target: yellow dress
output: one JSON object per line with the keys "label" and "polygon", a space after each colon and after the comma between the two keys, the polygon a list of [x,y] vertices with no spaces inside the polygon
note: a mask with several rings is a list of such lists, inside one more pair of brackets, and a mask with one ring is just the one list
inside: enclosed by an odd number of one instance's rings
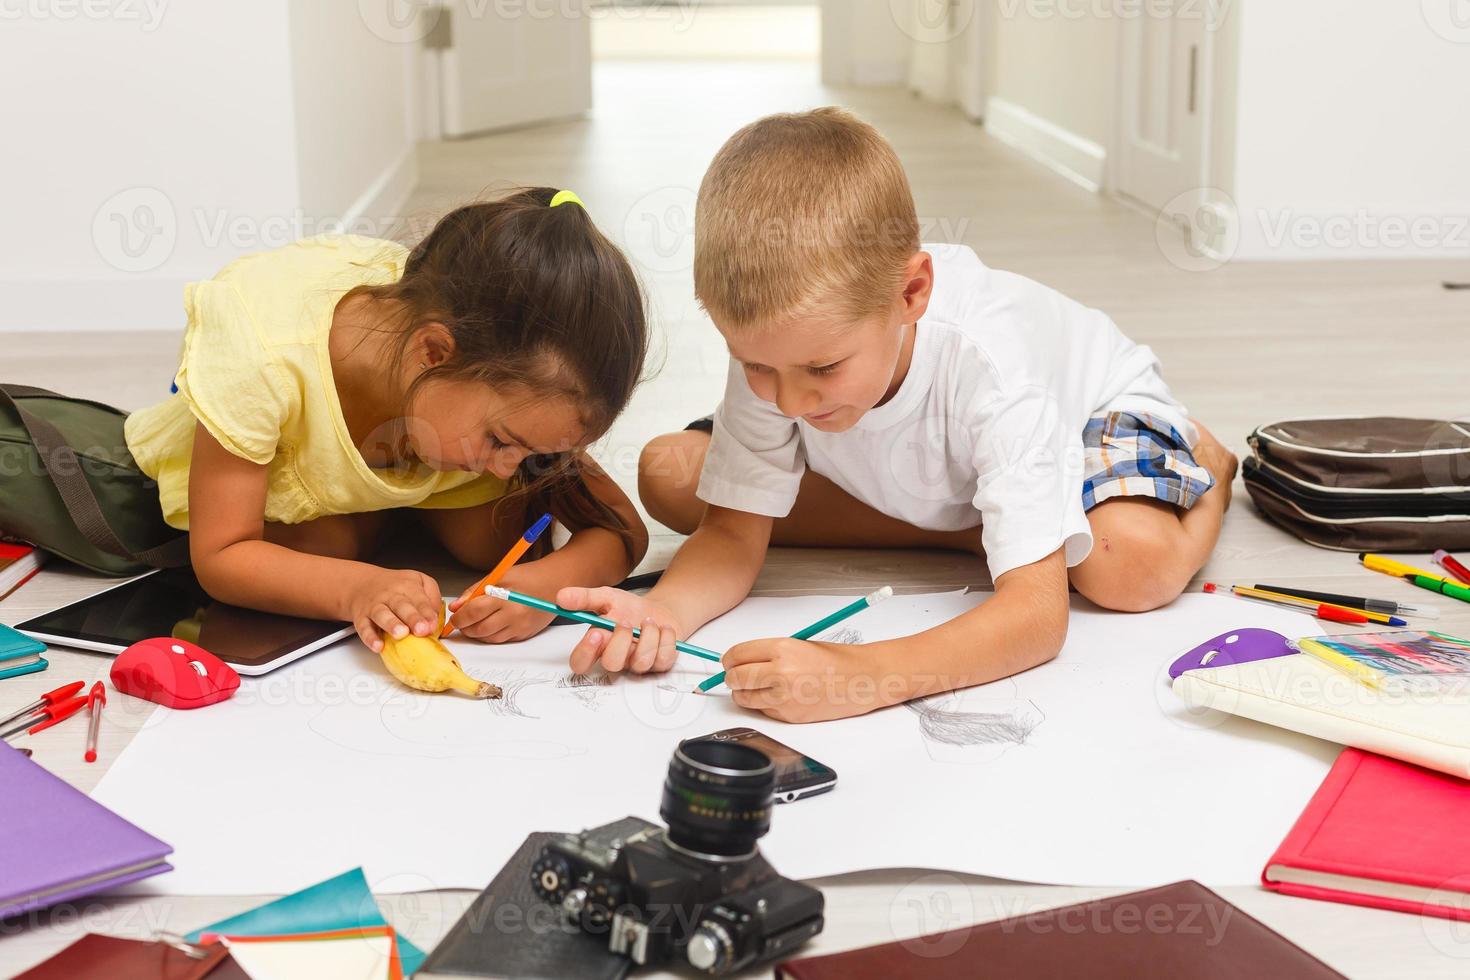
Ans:
{"label": "yellow dress", "polygon": [[189,528],[188,485],[195,426],[200,422],[230,453],[269,468],[265,520],[293,525],[327,515],[362,513],[392,508],[463,508],[485,503],[506,493],[506,482],[488,474],[434,471],[422,466],[381,471],[368,466],[351,439],[336,392],[328,344],[333,313],[339,300],[354,286],[394,282],[401,276],[408,251],[398,243],[356,236],[319,235],[279,249],[237,259],[210,281],[191,283],[185,290],[187,324],[176,382],[178,393],[158,405],[131,414],[125,425],[126,443],[142,471],[158,481],[163,517],[171,527]]}

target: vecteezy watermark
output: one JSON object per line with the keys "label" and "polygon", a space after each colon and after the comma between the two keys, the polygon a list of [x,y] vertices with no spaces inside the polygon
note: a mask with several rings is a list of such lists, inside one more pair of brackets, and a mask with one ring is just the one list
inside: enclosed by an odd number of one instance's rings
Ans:
{"label": "vecteezy watermark", "polygon": [[[694,264],[697,192],[688,186],[670,185],[651,190],[634,201],[624,216],[621,242],[640,266],[652,272],[675,273],[689,270]],[[881,246],[912,236],[912,224],[905,221],[871,221],[858,217],[814,227],[778,216],[752,219],[736,229],[734,240],[725,243],[728,248],[781,248],[793,252],[824,248],[836,249]],[[921,215],[917,217],[920,241],[960,242],[966,236],[971,219],[963,215]]]}
{"label": "vecteezy watermark", "polygon": [[[1234,6],[1235,0],[997,0],[997,15],[1005,19],[1024,18],[1036,20],[1056,19],[1069,20],[1093,19],[1098,20],[1110,19],[1128,21],[1145,19],[1185,21],[1203,20],[1206,30],[1216,30],[1225,22]],[[896,4],[903,0],[891,0]]]}
{"label": "vecteezy watermark", "polygon": [[92,228],[93,243],[102,259],[119,271],[135,273],[152,271],[163,265],[172,255],[177,240],[178,226],[173,204],[161,190],[153,187],[131,187],[118,192],[103,202],[94,214]]}
{"label": "vecteezy watermark", "polygon": [[946,43],[960,36],[974,19],[976,8],[976,0],[889,0],[890,14],[894,22],[904,34],[917,41],[924,43]]}
{"label": "vecteezy watermark", "polygon": [[638,264],[649,271],[660,273],[676,273],[692,268],[694,255],[694,221],[697,196],[695,190],[685,186],[671,185],[658,188],[641,196],[632,205],[624,217],[622,241]]}
{"label": "vecteezy watermark", "polygon": [[442,23],[487,20],[508,21],[523,20],[538,21],[618,18],[648,22],[665,21],[671,23],[676,34],[688,30],[697,14],[697,0],[663,0],[655,5],[604,0],[459,0],[450,6],[435,0],[358,0],[360,19],[372,34],[389,43],[419,43],[429,37]]}
{"label": "vecteezy watermark", "polygon": [[1425,22],[1433,32],[1442,38],[1453,43],[1470,44],[1470,0],[1420,0],[1421,13]]}
{"label": "vecteezy watermark", "polygon": [[1273,251],[1288,247],[1303,250],[1398,251],[1409,249],[1425,251],[1455,248],[1470,249],[1470,215],[1420,215],[1380,214],[1359,208],[1349,212],[1330,214],[1300,213],[1290,209],[1260,209],[1255,214],[1263,243]]}
{"label": "vecteezy watermark", "polygon": [[197,207],[180,212],[169,197],[157,187],[137,186],[120,190],[102,202],[93,216],[92,239],[99,255],[112,267],[128,273],[149,272],[162,266],[171,256],[182,232],[207,249],[236,252],[273,250],[319,234],[342,234],[384,239],[418,239],[427,233],[433,222],[424,214],[339,216],[310,214],[299,208],[288,211],[268,213],[243,213],[221,208]]}
{"label": "vecteezy watermark", "polygon": [[1202,187],[1185,191],[1170,199],[1160,210],[1155,222],[1155,236],[1157,247],[1170,263],[1183,270],[1193,272],[1213,271],[1231,260],[1240,245],[1240,229],[1234,200],[1220,188]]}
{"label": "vecteezy watermark", "polygon": [[931,873],[917,878],[900,889],[889,906],[889,926],[893,937],[904,937],[901,941],[905,951],[922,958],[933,959],[954,955],[966,942],[969,935],[961,928],[974,922],[976,914],[971,891],[959,877],[944,873]]}
{"label": "vecteezy watermark", "polygon": [[103,21],[137,24],[142,31],[151,32],[157,29],[166,11],[169,0],[0,0],[0,21],[47,20],[66,22],[78,20]]}

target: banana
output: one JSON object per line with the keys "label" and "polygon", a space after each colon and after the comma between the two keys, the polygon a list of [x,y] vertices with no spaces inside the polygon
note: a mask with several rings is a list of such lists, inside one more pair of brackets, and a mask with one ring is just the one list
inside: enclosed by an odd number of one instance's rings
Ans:
{"label": "banana", "polygon": [[[427,692],[439,692],[453,689],[480,699],[501,698],[502,692],[498,686],[477,680],[466,674],[453,654],[438,640],[435,635],[422,637],[411,634],[401,639],[385,636],[381,657],[389,672],[408,687]],[[445,613],[441,610],[439,623],[442,628]]]}

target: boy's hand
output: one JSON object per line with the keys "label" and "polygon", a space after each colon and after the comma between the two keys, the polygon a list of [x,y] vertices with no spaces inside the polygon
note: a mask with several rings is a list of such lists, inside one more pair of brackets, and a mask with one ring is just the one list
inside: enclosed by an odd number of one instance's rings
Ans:
{"label": "boy's hand", "polygon": [[[599,661],[604,669],[612,673],[628,670],[634,673],[661,672],[671,669],[678,655],[674,645],[681,635],[677,621],[672,612],[660,603],[625,591],[609,587],[593,588],[568,587],[558,592],[556,602],[564,608],[594,612],[620,624],[619,628],[611,633],[598,627],[589,628],[570,654],[570,668],[580,675],[591,670]],[[641,636],[635,639],[631,633],[634,627],[639,628]]]}
{"label": "boy's hand", "polygon": [[352,623],[362,641],[375,652],[382,652],[384,635],[400,638],[410,635],[429,636],[436,630],[443,601],[437,581],[422,573],[410,570],[376,569],[350,601],[349,610]]}
{"label": "boy's hand", "polygon": [[865,646],[827,643],[780,637],[743,642],[729,649],[721,660],[727,672],[726,681],[736,704],[759,711],[776,720],[791,723],[823,721],[859,715],[889,703],[880,696],[878,679]]}
{"label": "boy's hand", "polygon": [[[494,598],[481,593],[471,599],[467,590],[449,604],[449,610],[454,619],[455,630],[466,637],[488,643],[514,642],[536,635],[554,620],[556,616],[520,604]],[[499,583],[501,587],[542,598],[554,588],[538,575],[534,561],[511,569]]]}

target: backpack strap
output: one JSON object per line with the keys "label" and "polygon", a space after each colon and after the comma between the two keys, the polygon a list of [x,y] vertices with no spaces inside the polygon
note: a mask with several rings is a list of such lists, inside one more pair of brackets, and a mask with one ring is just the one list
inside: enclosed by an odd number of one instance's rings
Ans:
{"label": "backpack strap", "polygon": [[48,421],[24,409],[16,399],[27,397],[44,397],[86,402],[122,414],[115,408],[87,400],[67,398],[44,389],[19,385],[0,385],[0,405],[12,408],[30,437],[42,466],[56,488],[69,515],[86,540],[101,551],[158,568],[184,567],[189,564],[190,558],[187,534],[158,546],[138,551],[129,548],[121,541],[108,521],[83,473],[80,461],[59,430]]}

